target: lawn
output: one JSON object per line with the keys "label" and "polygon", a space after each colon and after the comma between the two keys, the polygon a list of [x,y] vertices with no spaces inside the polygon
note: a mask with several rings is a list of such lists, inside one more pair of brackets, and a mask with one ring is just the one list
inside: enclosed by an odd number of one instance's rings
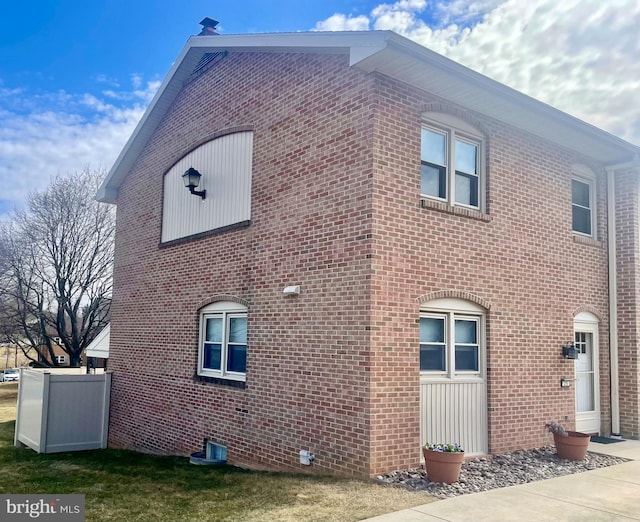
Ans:
{"label": "lawn", "polygon": [[17,383],[0,384],[0,493],[25,494],[85,494],[86,522],[110,521],[127,522],[281,521],[286,522],[311,521],[355,521],[392,511],[408,508],[434,500],[423,492],[416,493],[363,481],[292,474],[248,471],[230,466],[220,467],[194,466],[184,457],[160,457],[113,449],[44,455],[27,448],[15,448],[13,444]]}

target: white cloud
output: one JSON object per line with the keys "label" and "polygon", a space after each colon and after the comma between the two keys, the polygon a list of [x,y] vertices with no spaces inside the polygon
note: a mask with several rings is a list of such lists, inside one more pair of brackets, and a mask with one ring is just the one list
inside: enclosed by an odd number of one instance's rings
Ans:
{"label": "white cloud", "polygon": [[[528,0],[460,0],[429,2],[418,0],[402,0],[395,3],[377,5],[368,16],[358,16],[359,24],[377,29],[391,29],[475,70],[636,144],[640,144],[640,40],[638,33],[640,22],[640,3],[636,0],[619,0],[608,2],[597,0]],[[356,20],[337,13],[327,20],[341,21]],[[336,29],[348,30],[347,24],[336,23]]]}
{"label": "white cloud", "polygon": [[485,15],[504,2],[504,0],[480,0],[476,1],[462,0],[454,0],[447,2],[437,2],[434,9],[436,17],[440,20],[440,25],[447,25],[451,23],[455,20],[458,23],[467,23],[480,21]]}
{"label": "white cloud", "polygon": [[426,6],[426,1],[422,0],[400,0],[393,4],[382,4],[374,8],[371,14],[374,19],[374,28],[380,30],[392,30],[396,32],[410,30],[421,24],[416,15],[424,10]]}
{"label": "white cloud", "polygon": [[156,81],[147,82],[146,86],[142,89],[139,88],[134,91],[135,96],[143,102],[145,106],[149,104],[156,92],[159,88],[162,82],[158,80]]}
{"label": "white cloud", "polygon": [[143,84],[143,79],[141,75],[139,74],[133,74],[129,77],[131,78],[131,82],[133,86],[135,89],[139,89]]}
{"label": "white cloud", "polygon": [[[640,25],[640,2],[636,0],[528,0],[401,0],[394,3],[381,3],[367,15],[337,13],[316,24],[315,30],[348,30],[391,29],[471,68],[636,144],[640,144],[640,42],[637,29]],[[52,176],[80,170],[87,166],[110,168],[161,82],[146,82],[140,74],[131,74],[129,89],[121,87],[115,79],[104,76],[95,78],[104,91],[77,95],[63,91],[34,93],[20,87],[0,85],[0,217],[14,202],[22,202],[28,191],[46,186]]]}
{"label": "white cloud", "polygon": [[[32,190],[45,188],[53,176],[79,171],[88,166],[93,169],[109,168],[119,153],[141,117],[146,106],[158,87],[158,82],[148,82],[144,88],[141,82],[136,85],[141,88],[126,92],[110,91],[112,96],[99,97],[93,94],[73,95],[62,91],[50,94],[29,95],[22,89],[0,90],[0,116],[2,123],[0,132],[0,217],[14,206],[23,204],[26,194]],[[125,103],[114,104],[114,100],[125,100]]]}
{"label": "white cloud", "polygon": [[318,31],[354,31],[369,30],[369,19],[365,16],[352,17],[342,14],[334,14],[334,15],[321,22],[317,23],[314,29]]}

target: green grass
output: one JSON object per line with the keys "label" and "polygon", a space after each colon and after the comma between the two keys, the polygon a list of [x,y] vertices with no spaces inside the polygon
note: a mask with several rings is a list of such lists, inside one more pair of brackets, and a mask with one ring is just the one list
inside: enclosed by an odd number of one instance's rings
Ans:
{"label": "green grass", "polygon": [[85,494],[86,522],[108,521],[127,522],[284,521],[354,521],[432,501],[426,494],[375,485],[369,482],[328,477],[249,471],[230,466],[214,467],[190,465],[186,457],[163,457],[113,449],[40,455],[27,448],[15,448],[13,444],[17,384],[0,384],[0,493],[25,494]]}

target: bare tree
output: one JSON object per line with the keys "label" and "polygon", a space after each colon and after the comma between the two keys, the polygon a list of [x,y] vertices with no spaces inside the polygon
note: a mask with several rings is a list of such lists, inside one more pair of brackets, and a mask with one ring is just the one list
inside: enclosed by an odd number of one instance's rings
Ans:
{"label": "bare tree", "polygon": [[27,210],[15,212],[11,221],[3,224],[0,229],[0,332],[6,341],[21,347],[27,357],[34,361],[32,348],[44,364],[58,365],[54,354],[54,344],[59,344],[69,357],[70,365],[75,366],[79,364],[82,352],[95,336],[106,324],[111,293],[115,219],[113,207],[96,202],[94,197],[104,173],[86,170],[80,173],[55,178],[45,192],[34,192],[27,199]]}

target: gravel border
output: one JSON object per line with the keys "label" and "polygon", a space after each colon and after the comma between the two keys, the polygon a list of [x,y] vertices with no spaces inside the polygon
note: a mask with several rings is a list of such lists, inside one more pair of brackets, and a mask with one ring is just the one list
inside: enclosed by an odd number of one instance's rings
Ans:
{"label": "gravel border", "polygon": [[571,461],[557,458],[555,447],[544,447],[526,451],[519,451],[498,455],[467,459],[462,466],[459,482],[450,485],[428,481],[426,472],[421,468],[396,471],[377,477],[377,483],[396,486],[417,491],[424,491],[437,498],[442,499],[499,488],[512,486],[601,468],[627,462],[629,459],[589,452],[583,461]]}

